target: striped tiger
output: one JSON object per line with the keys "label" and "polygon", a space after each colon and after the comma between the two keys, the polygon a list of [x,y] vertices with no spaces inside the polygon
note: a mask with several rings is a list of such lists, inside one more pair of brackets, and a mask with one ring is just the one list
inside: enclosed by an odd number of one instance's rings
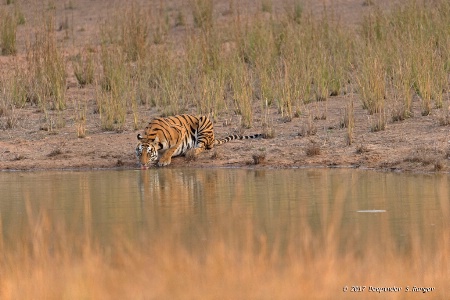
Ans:
{"label": "striped tiger", "polygon": [[137,134],[138,143],[136,147],[136,154],[141,168],[145,169],[152,163],[157,162],[158,166],[168,166],[171,162],[171,158],[176,156],[189,154],[194,156],[205,150],[211,149],[215,146],[224,144],[233,140],[238,140],[258,138],[262,137],[262,134],[258,134],[245,136],[239,135],[231,135],[221,139],[215,139],[214,134],[213,125],[210,119],[206,116],[195,116],[187,114],[173,116],[156,118],[149,123],[146,128],[143,135]]}

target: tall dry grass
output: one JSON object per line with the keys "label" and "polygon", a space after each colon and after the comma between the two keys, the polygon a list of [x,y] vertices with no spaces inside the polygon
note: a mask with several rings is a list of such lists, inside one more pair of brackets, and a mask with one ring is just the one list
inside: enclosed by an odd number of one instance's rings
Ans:
{"label": "tall dry grass", "polygon": [[72,59],[72,64],[75,76],[79,85],[82,87],[94,83],[96,66],[95,65],[95,60],[94,53],[89,48],[85,48]]}
{"label": "tall dry grass", "polygon": [[28,69],[25,75],[28,80],[28,88],[29,98],[38,104],[43,110],[50,109],[62,110],[66,108],[66,100],[65,96],[66,90],[66,81],[67,77],[65,57],[56,40],[55,31],[55,17],[51,14],[44,14],[43,21],[35,31],[33,40],[27,46],[27,65]]}
{"label": "tall dry grass", "polygon": [[[214,17],[214,4],[210,1],[192,1],[193,27],[189,29],[182,45],[166,43],[161,51],[153,46],[147,49],[153,54],[147,62],[140,64],[139,77],[144,80],[137,83],[140,102],[161,107],[164,114],[180,113],[193,105],[199,113],[217,114],[230,109],[241,116],[243,127],[251,127],[253,122],[253,112],[258,105],[262,108],[274,105],[285,120],[289,120],[301,114],[305,103],[326,100],[330,97],[344,93],[351,85],[356,84],[359,98],[369,114],[376,114],[372,130],[381,130],[385,128],[390,116],[392,120],[402,120],[412,116],[412,100],[415,93],[422,101],[422,114],[426,115],[435,107],[442,107],[443,92],[448,88],[449,61],[447,20],[449,5],[444,1],[436,1],[435,6],[422,2],[411,1],[386,13],[374,8],[356,32],[340,25],[333,12],[326,12],[319,18],[304,11],[300,3],[293,1],[285,4],[284,13],[274,14],[265,8],[251,16],[243,15],[230,2],[230,25],[216,24]],[[269,1],[262,6],[269,8]],[[326,111],[321,114],[326,118]]]}
{"label": "tall dry grass", "polygon": [[0,13],[0,46],[2,55],[11,55],[16,54],[17,50],[16,44],[17,22],[14,15],[1,10]]}
{"label": "tall dry grass", "polygon": [[[275,107],[283,119],[288,121],[302,114],[306,103],[314,101],[323,101],[356,88],[356,98],[377,123],[369,126],[384,129],[389,120],[399,121],[413,116],[412,103],[415,98],[420,100],[421,114],[428,115],[434,108],[443,108],[443,92],[448,91],[450,67],[450,30],[448,26],[449,1],[437,0],[432,3],[411,0],[384,13],[373,4],[366,8],[369,12],[361,24],[351,28],[344,25],[334,13],[325,9],[321,16],[305,10],[300,1],[285,1],[282,10],[276,10],[272,1],[261,1],[261,8],[251,14],[243,13],[240,5],[230,0],[228,11],[219,14],[213,0],[192,0],[187,11],[181,6],[175,15],[164,1],[142,9],[137,1],[131,1],[126,7],[112,6],[108,20],[99,26],[101,40],[98,61],[89,54],[74,61],[75,74],[80,84],[95,82],[96,95],[103,130],[122,129],[129,114],[136,120],[147,108],[155,108],[164,116],[188,111],[215,116],[222,113],[240,114],[243,127],[251,127],[255,121],[253,117],[255,111]],[[65,110],[66,60],[55,38],[54,9],[46,10],[35,35],[28,45],[28,69],[20,77],[27,78],[28,102],[39,103],[43,109]],[[9,28],[15,22],[3,22]],[[230,22],[220,21],[224,15]],[[320,113],[326,118],[327,111]]]}
{"label": "tall dry grass", "polygon": [[[268,19],[264,14],[259,13],[254,17],[241,17],[239,10],[230,10],[231,26],[216,25],[213,12],[214,6],[212,1],[192,1],[193,28],[189,29],[181,44],[154,45],[149,43],[147,33],[153,26],[148,24],[161,24],[152,14],[143,14],[131,8],[124,13],[125,18],[115,17],[111,18],[112,22],[102,29],[104,40],[110,49],[121,48],[123,52],[116,50],[117,55],[131,51],[140,55],[127,55],[120,72],[132,68],[123,78],[125,91],[132,86],[137,87],[136,98],[138,103],[158,107],[164,115],[180,113],[193,106],[198,112],[214,116],[229,109],[240,115],[243,127],[251,127],[253,123],[253,114],[259,98],[260,108],[269,105],[276,105],[282,116],[289,120],[301,113],[301,109],[305,102],[327,99],[331,95],[338,95],[347,81],[350,64],[350,39],[339,29],[328,24],[325,17],[318,22],[310,16],[302,17],[302,10],[298,3],[286,7],[287,14],[280,17],[272,16]],[[102,66],[103,70],[109,68],[103,59]],[[132,40],[125,42],[124,36]]]}
{"label": "tall dry grass", "polygon": [[354,109],[354,100],[350,99],[347,104],[346,108],[344,109],[344,113],[339,127],[346,128],[346,132],[345,139],[347,145],[351,145],[353,143],[354,137],[354,128],[355,124]]}
{"label": "tall dry grass", "polygon": [[213,4],[214,4],[212,0],[190,0],[190,4],[192,8],[192,13],[194,24],[197,27],[201,28],[202,30],[206,30],[212,27],[213,25],[213,8],[214,8]]}
{"label": "tall dry grass", "polygon": [[[367,59],[367,63],[362,63],[360,68],[355,69],[358,82],[363,92],[361,96],[364,104],[371,111],[371,101],[381,106],[384,98],[388,101],[395,102],[392,118],[397,121],[411,116],[411,105],[413,92],[420,98],[422,115],[428,115],[432,109],[442,107],[443,94],[448,88],[449,61],[448,17],[450,10],[448,1],[437,1],[432,4],[426,2],[410,1],[386,14],[376,11],[367,17],[361,29],[361,41],[362,49],[360,57]],[[365,68],[376,62],[379,70],[372,68],[365,72]],[[370,97],[370,91],[374,94]],[[373,88],[367,87],[372,84]]]}
{"label": "tall dry grass", "polygon": [[103,71],[102,77],[96,87],[97,95],[96,99],[103,130],[121,130],[123,127],[125,122],[127,110],[127,104],[129,103],[130,81],[130,71],[126,66],[126,54],[119,48],[115,47],[111,47],[107,44],[102,44],[101,55],[101,60]]}
{"label": "tall dry grass", "polygon": [[23,86],[23,78],[19,76],[16,76],[18,72],[16,71],[11,75],[6,77],[0,84],[0,117],[3,117],[4,122],[0,123],[0,127],[4,129],[11,129],[16,127],[19,122],[19,118],[16,114],[16,109],[22,108],[26,102],[26,91]]}
{"label": "tall dry grass", "polygon": [[118,27],[118,31],[111,34],[119,34],[119,44],[125,53],[128,60],[135,61],[139,59],[145,59],[148,49],[147,47],[149,42],[150,26],[148,15],[148,11],[142,10],[136,2],[132,1],[130,6],[126,8],[125,12],[123,12],[118,17],[117,24],[114,24]]}

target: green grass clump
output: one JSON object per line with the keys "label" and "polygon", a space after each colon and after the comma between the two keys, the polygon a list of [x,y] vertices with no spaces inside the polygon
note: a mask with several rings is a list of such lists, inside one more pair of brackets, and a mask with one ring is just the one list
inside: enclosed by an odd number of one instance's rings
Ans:
{"label": "green grass clump", "polygon": [[191,0],[192,13],[195,27],[198,27],[204,29],[202,30],[207,30],[213,26],[213,1],[211,0]]}
{"label": "green grass clump", "polygon": [[150,101],[152,105],[161,108],[163,115],[168,115],[177,114],[183,112],[187,105],[190,103],[188,99],[192,92],[189,89],[193,87],[189,84],[189,78],[185,68],[186,67],[181,60],[178,60],[176,56],[170,50],[170,48],[163,48],[156,50],[145,65],[142,75],[149,80],[143,82],[143,86],[150,91]]}
{"label": "green grass clump", "polygon": [[27,93],[27,78],[23,77],[24,70],[18,68],[14,70],[0,81],[0,117],[3,117],[4,121],[3,123],[0,123],[0,127],[4,129],[10,129],[15,128],[19,124],[20,120],[17,114],[17,110],[24,107],[29,100]]}
{"label": "green grass clump", "polygon": [[[442,107],[443,97],[443,91],[448,88],[448,69],[450,40],[449,38],[448,16],[450,12],[450,5],[445,1],[438,1],[433,5],[423,2],[410,1],[389,13],[383,14],[379,11],[366,18],[362,28],[361,40],[365,50],[376,54],[375,59],[371,59],[369,55],[365,63],[355,70],[357,78],[368,77],[367,71],[375,73],[385,72],[384,88],[382,88],[381,73],[377,79],[374,74],[372,80],[373,87],[364,89],[366,93],[361,95],[364,105],[371,111],[372,104],[368,103],[375,97],[366,97],[365,94],[377,94],[381,97],[380,90],[384,89],[386,100],[393,102],[396,107],[393,111],[392,120],[401,120],[412,116],[411,107],[413,92],[421,99],[421,115],[428,115],[434,107]],[[375,70],[374,61],[379,65],[379,71]],[[365,57],[363,55],[354,54],[358,57]],[[379,84],[374,85],[373,80]],[[360,50],[361,54],[366,52]]]}
{"label": "green grass clump", "polygon": [[16,21],[17,25],[24,25],[26,22],[25,16],[21,9],[19,5],[16,5],[15,8],[14,14]]}
{"label": "green grass clump", "polygon": [[75,77],[76,77],[78,84],[82,87],[86,85],[94,83],[95,68],[94,57],[93,53],[89,52],[88,50],[84,50],[84,51],[76,55],[72,62]]}
{"label": "green grass clump", "polygon": [[66,101],[65,97],[66,89],[66,80],[67,76],[66,69],[66,61],[64,56],[57,44],[55,35],[54,18],[51,16],[45,16],[44,23],[35,33],[34,42],[28,46],[27,56],[29,89],[30,97],[36,98],[36,101],[44,110],[48,108],[59,110],[63,110],[66,106]]}
{"label": "green grass clump", "polygon": [[122,52],[126,55],[126,59],[130,61],[136,61],[140,59],[144,59],[148,52],[148,42],[150,30],[150,23],[153,21],[150,14],[147,11],[140,8],[134,0],[126,8],[121,10],[117,9],[112,12],[110,17],[105,23],[101,24],[100,29],[102,44],[109,44],[119,46]]}
{"label": "green grass clump", "polygon": [[102,77],[99,84],[97,84],[97,104],[99,109],[102,128],[105,130],[122,130],[124,125],[127,109],[127,99],[129,91],[129,87],[130,77],[129,70],[126,65],[126,55],[122,51],[120,47],[112,46],[103,44],[101,51],[101,60],[103,71]]}
{"label": "green grass clump", "polygon": [[17,117],[15,113],[15,107],[11,100],[10,95],[7,94],[7,91],[5,87],[1,83],[0,88],[0,128],[4,130],[5,129],[10,129],[15,127],[17,123]]}
{"label": "green grass clump", "polygon": [[[136,126],[141,108],[155,107],[161,115],[169,115],[187,111],[214,116],[231,112],[241,116],[242,127],[253,127],[255,111],[276,108],[282,119],[288,121],[302,114],[305,104],[315,101],[327,101],[332,97],[351,91],[375,121],[371,130],[383,130],[388,120],[400,121],[412,116],[412,101],[414,97],[420,99],[422,115],[429,114],[432,109],[442,107],[444,100],[443,92],[449,89],[450,57],[450,30],[448,23],[450,4],[439,0],[432,5],[424,2],[410,1],[385,13],[374,6],[367,7],[369,13],[361,24],[351,28],[342,26],[333,14],[326,11],[320,17],[305,11],[301,1],[293,1],[284,4],[284,11],[275,9],[274,1],[260,1],[261,7],[252,14],[241,14],[239,6],[231,0],[227,23],[214,19],[217,11],[212,0],[191,0],[187,11],[182,7],[173,11],[162,1],[157,8],[144,9],[133,1],[123,9],[116,8],[105,23],[100,26],[101,41],[98,64],[94,53],[82,51],[72,61],[75,76],[80,86],[96,83],[97,100],[102,126],[106,130],[123,130],[127,114],[132,111]],[[27,68],[19,72],[17,80],[8,86],[15,106],[20,106],[27,101],[38,103],[41,107],[59,110],[65,109],[66,62],[55,39],[54,18],[46,16],[27,48]],[[2,17],[2,52],[7,54],[4,38],[11,39],[5,28],[18,22],[6,22]],[[325,103],[317,114],[325,116],[328,105]],[[353,133],[349,131],[347,142],[352,143]]]}
{"label": "green grass clump", "polygon": [[2,55],[12,55],[16,54],[17,50],[16,45],[16,41],[17,23],[15,19],[11,14],[2,12],[0,14],[0,46]]}
{"label": "green grass clump", "polygon": [[235,110],[238,114],[242,116],[241,123],[242,127],[246,128],[250,128],[252,126],[253,118],[253,108],[252,106],[253,98],[252,79],[250,73],[246,69],[246,65],[239,60],[235,60],[232,65],[231,82],[232,97],[234,101],[235,106]]}
{"label": "green grass clump", "polygon": [[385,108],[386,85],[386,67],[383,61],[380,57],[380,54],[376,53],[370,47],[365,47],[360,51],[365,53],[365,55],[360,57],[361,60],[359,65],[359,69],[356,76],[356,81],[358,85],[358,92],[363,104],[363,107],[371,114],[380,112]]}
{"label": "green grass clump", "polygon": [[130,8],[126,10],[124,14],[124,19],[120,21],[121,45],[129,60],[135,61],[139,59],[144,59],[146,55],[148,50],[147,48],[149,32],[149,23],[145,11],[140,10],[139,6],[132,2]]}
{"label": "green grass clump", "polygon": [[351,41],[342,30],[329,26],[328,22],[325,17],[319,22],[311,17],[295,18],[289,15],[279,19],[273,18],[269,20],[262,17],[255,19],[251,25],[246,25],[245,30],[242,29],[243,25],[237,23],[235,31],[238,32],[237,39],[241,54],[245,62],[250,66],[249,71],[255,79],[254,89],[256,94],[262,101],[262,106],[275,104],[282,115],[287,119],[291,119],[300,113],[301,108],[306,102],[326,100],[329,96],[340,94],[344,85],[348,80],[348,72],[350,65]]}

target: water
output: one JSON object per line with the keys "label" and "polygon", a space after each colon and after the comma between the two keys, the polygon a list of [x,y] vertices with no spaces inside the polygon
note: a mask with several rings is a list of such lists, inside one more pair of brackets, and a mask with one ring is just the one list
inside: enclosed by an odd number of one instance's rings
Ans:
{"label": "water", "polygon": [[95,237],[103,243],[108,243],[119,230],[131,238],[162,235],[175,226],[182,228],[181,239],[189,246],[219,234],[216,224],[237,223],[236,227],[226,229],[233,235],[239,235],[242,220],[248,220],[258,234],[267,237],[269,241],[284,240],[303,234],[306,226],[314,238],[325,243],[328,235],[332,233],[338,241],[341,251],[346,251],[346,247],[369,247],[379,244],[379,240],[389,236],[399,251],[407,251],[414,238],[419,238],[421,243],[430,247],[439,243],[435,237],[450,227],[449,177],[445,175],[422,175],[383,173],[369,171],[309,169],[280,170],[213,169],[162,169],[143,170],[70,172],[66,171],[36,172],[0,172],[0,212],[3,234],[8,239],[13,239],[26,229],[29,220],[43,213],[62,221],[69,230],[82,232],[87,226],[91,229]]}
{"label": "water", "polygon": [[71,172],[0,172],[0,299],[44,299],[48,298],[99,299],[130,298],[147,299],[349,299],[410,298],[411,293],[435,299],[449,299],[450,261],[450,226],[449,177],[445,175],[420,175],[385,173],[355,170],[300,169],[290,170],[207,169],[181,169],[160,168],[147,170]]}

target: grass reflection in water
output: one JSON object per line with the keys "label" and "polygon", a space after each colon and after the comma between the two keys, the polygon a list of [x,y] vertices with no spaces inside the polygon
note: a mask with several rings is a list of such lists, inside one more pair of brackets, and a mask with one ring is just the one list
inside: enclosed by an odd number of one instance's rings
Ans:
{"label": "grass reflection in water", "polygon": [[[64,190],[52,191],[54,198],[75,202],[72,207],[68,204],[41,201],[38,205],[31,197],[24,197],[23,219],[20,228],[4,214],[6,205],[2,204],[2,237],[0,241],[0,299],[282,299],[315,298],[321,299],[359,297],[355,292],[360,290],[364,299],[380,297],[379,291],[393,298],[405,298],[407,288],[414,293],[429,292],[433,299],[448,298],[450,235],[449,225],[450,215],[448,180],[445,176],[413,176],[343,170],[281,170],[276,171],[230,170],[187,170],[165,169],[145,172],[73,173],[67,186],[76,186],[77,191],[67,189],[74,198],[63,198]],[[53,207],[58,205],[67,206],[74,216],[69,217]],[[98,183],[98,176],[107,177],[107,183]],[[39,188],[47,191],[45,182],[39,182]],[[385,212],[375,213],[357,213],[371,210]],[[402,290],[396,293],[394,286]]]}

